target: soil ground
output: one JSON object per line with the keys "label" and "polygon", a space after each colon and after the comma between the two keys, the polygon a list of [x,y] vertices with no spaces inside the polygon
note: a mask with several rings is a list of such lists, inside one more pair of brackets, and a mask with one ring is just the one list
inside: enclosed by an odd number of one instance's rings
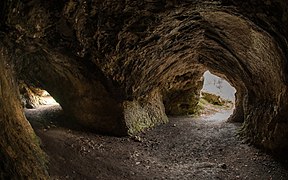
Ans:
{"label": "soil ground", "polygon": [[271,156],[266,154],[255,148],[244,143],[237,137],[237,133],[242,124],[234,124],[225,122],[226,115],[229,114],[229,110],[223,110],[222,115],[220,113],[204,115],[199,117],[171,117],[170,122],[134,137],[115,137],[103,136],[83,131],[76,126],[72,126],[67,123],[68,119],[63,115],[60,107],[56,105],[52,106],[43,106],[37,109],[26,110],[26,116],[31,123],[35,131],[41,140],[43,150],[48,154],[50,162],[48,166],[52,179],[67,179],[92,180],[103,179],[112,180],[117,179],[121,180],[128,179],[165,179],[214,180],[218,179],[231,180],[237,179],[266,180],[288,180],[288,170],[286,165],[277,161]]}

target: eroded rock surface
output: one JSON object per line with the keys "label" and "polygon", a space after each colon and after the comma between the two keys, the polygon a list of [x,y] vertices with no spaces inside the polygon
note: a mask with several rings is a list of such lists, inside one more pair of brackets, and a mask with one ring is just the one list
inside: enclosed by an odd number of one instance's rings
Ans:
{"label": "eroded rock surface", "polygon": [[11,71],[11,67],[6,60],[10,58],[5,47],[0,43],[0,91],[0,128],[1,126],[0,139],[0,179],[48,179],[48,174],[45,169],[46,168],[45,164],[47,160],[45,154],[41,150],[39,146],[39,142],[34,132],[29,123],[25,118],[18,94],[17,84],[12,75]]}

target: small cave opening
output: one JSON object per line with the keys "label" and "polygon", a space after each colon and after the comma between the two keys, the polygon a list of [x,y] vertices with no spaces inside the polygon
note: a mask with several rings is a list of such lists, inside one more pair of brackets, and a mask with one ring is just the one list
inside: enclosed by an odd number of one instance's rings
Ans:
{"label": "small cave opening", "polygon": [[27,109],[35,109],[40,108],[44,106],[60,106],[58,102],[45,90],[40,88],[35,88],[37,87],[30,86],[22,82],[19,85],[20,96],[21,102],[23,107]]}
{"label": "small cave opening", "polygon": [[63,120],[63,113],[64,115],[62,108],[58,102],[53,97],[49,92],[41,88],[37,88],[23,83],[20,83],[19,87],[20,93],[20,97],[25,116],[27,120],[28,120],[35,131],[37,133],[39,129],[43,129],[46,130],[52,127],[56,127],[56,125],[62,118]]}
{"label": "small cave opening", "polygon": [[236,99],[235,95],[237,91],[236,90],[229,82],[220,76],[216,76],[218,75],[211,73],[208,69],[203,75],[203,86],[200,92],[200,97],[199,101],[198,106],[201,116],[204,116],[206,120],[217,121],[224,121],[228,119],[233,113],[235,108],[235,103]]}
{"label": "small cave opening", "polygon": [[59,105],[59,104],[46,90],[42,90],[40,97],[41,103],[39,104],[44,105]]}

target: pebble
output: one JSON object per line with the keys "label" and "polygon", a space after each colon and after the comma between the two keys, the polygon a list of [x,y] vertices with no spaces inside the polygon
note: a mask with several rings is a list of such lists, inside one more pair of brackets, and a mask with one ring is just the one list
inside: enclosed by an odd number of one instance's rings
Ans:
{"label": "pebble", "polygon": [[135,142],[142,142],[142,141],[141,137],[137,136],[134,136],[133,139]]}
{"label": "pebble", "polygon": [[224,163],[222,163],[217,166],[223,169],[227,169],[227,165]]}

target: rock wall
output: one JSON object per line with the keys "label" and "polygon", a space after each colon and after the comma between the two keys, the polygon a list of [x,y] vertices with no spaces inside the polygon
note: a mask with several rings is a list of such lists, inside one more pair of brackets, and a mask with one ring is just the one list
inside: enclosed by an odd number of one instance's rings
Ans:
{"label": "rock wall", "polygon": [[39,147],[39,142],[29,123],[25,118],[18,94],[17,84],[11,72],[11,65],[7,64],[7,61],[10,57],[7,49],[0,42],[0,125],[1,129],[0,136],[0,179],[48,179],[48,174],[45,169],[46,156]]}
{"label": "rock wall", "polygon": [[154,126],[168,122],[168,119],[165,113],[162,97],[159,90],[157,89],[154,91],[145,98],[137,101],[136,100],[132,101],[127,101],[123,102],[124,106],[125,121],[129,130],[128,133],[131,135],[133,135],[146,130]]}
{"label": "rock wall", "polygon": [[171,115],[183,115],[192,114],[196,113],[198,109],[197,106],[200,99],[200,92],[203,86],[203,78],[202,76],[203,72],[201,71],[196,71],[192,73],[191,72],[174,77],[173,81],[166,84],[166,89],[162,92],[163,96],[163,100],[165,107],[166,114]]}

